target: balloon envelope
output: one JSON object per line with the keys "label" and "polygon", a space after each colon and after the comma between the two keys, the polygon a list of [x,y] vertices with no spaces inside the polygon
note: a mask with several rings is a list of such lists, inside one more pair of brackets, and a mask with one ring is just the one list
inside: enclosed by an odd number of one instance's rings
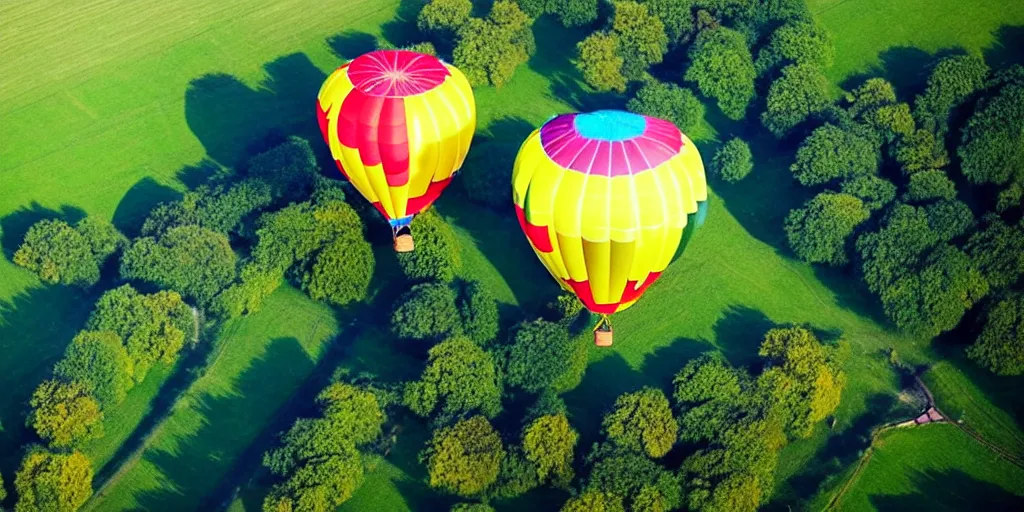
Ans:
{"label": "balloon envelope", "polygon": [[530,135],[520,149],[513,170],[513,197],[519,222],[537,256],[563,288],[575,294],[591,312],[608,315],[629,308],[661,274],[682,248],[682,243],[702,221],[706,212],[707,190],[704,168],[696,146],[669,121],[625,112],[608,110],[583,114],[575,113],[556,116]]}
{"label": "balloon envelope", "polygon": [[439,196],[463,163],[472,139],[476,123],[475,101],[469,83],[458,69],[432,56],[406,50],[379,50],[362,55],[335,70],[324,82],[318,95],[317,115],[321,131],[341,172],[366,199],[375,205],[393,226],[407,225],[414,215],[430,206]]}

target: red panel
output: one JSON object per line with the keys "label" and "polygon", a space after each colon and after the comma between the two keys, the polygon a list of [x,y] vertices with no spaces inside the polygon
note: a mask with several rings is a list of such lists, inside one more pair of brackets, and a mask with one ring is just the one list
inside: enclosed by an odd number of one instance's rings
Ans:
{"label": "red panel", "polygon": [[351,181],[351,180],[341,161],[336,159],[335,160],[336,164],[339,170],[347,180]]}
{"label": "red panel", "polygon": [[378,136],[378,129],[381,111],[385,101],[384,97],[366,96],[361,106],[356,129],[356,147],[359,151],[360,158],[364,166],[368,167],[382,164]]}
{"label": "red panel", "polygon": [[356,88],[368,95],[382,97],[402,97],[421,94],[435,88],[443,83],[450,73],[446,66],[436,57],[405,50],[377,50],[359,56],[350,63],[348,76]]}
{"label": "red panel", "polygon": [[521,228],[527,237],[540,252],[549,253],[553,251],[549,235],[549,231],[547,226],[539,226],[531,224],[526,220],[524,211],[519,205],[515,205],[516,212]]}
{"label": "red panel", "polygon": [[352,90],[344,99],[338,115],[337,130],[338,141],[343,145],[350,148],[358,148],[358,142],[359,120],[367,96],[358,90]]}
{"label": "red panel", "polygon": [[408,130],[406,124],[406,115],[403,98],[385,98],[382,107],[379,118],[378,145],[386,179],[389,186],[403,186],[409,182],[409,151]]}
{"label": "red panel", "polygon": [[627,281],[622,298],[619,302],[610,304],[597,304],[594,300],[591,288],[588,281],[574,281],[570,279],[564,280],[571,288],[587,309],[597,314],[612,314],[623,304],[630,302],[637,299],[645,292],[648,287],[660,277],[661,272],[656,272],[648,275],[647,279],[637,288],[637,281]]}
{"label": "red panel", "polygon": [[451,178],[444,180],[430,183],[426,192],[420,196],[408,199],[407,206],[407,214],[411,215],[419,213],[431,205],[440,195],[450,182]]}

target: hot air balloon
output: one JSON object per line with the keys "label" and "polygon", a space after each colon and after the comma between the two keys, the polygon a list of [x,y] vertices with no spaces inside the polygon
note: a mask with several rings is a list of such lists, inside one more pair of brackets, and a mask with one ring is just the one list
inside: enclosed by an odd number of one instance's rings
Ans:
{"label": "hot air balloon", "polygon": [[606,346],[613,344],[609,315],[625,310],[635,303],[679,254],[706,216],[707,190],[704,168],[698,149],[679,129],[666,120],[615,110],[591,112],[557,115],[531,134],[522,145],[514,165],[512,183],[514,204],[520,224],[536,255],[562,288],[576,295],[588,310],[602,316],[595,329],[595,345]]}
{"label": "hot air balloon", "polygon": [[322,134],[341,172],[364,198],[375,206],[391,225],[396,251],[407,252],[414,249],[409,225],[416,214],[428,208],[439,196],[462,165],[471,142],[476,124],[475,100],[469,83],[460,71],[432,56],[405,50],[379,50],[364,54],[335,70],[323,83],[318,95],[317,116]]}

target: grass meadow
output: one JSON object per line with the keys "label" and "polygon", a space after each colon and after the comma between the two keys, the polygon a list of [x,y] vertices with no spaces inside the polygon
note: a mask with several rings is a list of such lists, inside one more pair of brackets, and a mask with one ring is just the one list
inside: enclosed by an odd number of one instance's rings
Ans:
{"label": "grass meadow", "polygon": [[[96,295],[43,284],[8,261],[29,225],[43,218],[102,216],[132,236],[155,203],[175,198],[221,168],[236,166],[269,136],[296,134],[307,137],[329,163],[312,116],[315,94],[329,70],[385,40],[398,45],[414,39],[415,0],[362,0],[309,4],[301,1],[95,0],[87,2],[14,2],[0,5],[0,47],[8,58],[0,59],[0,236],[5,258],[0,259],[0,401],[0,472],[12,475],[28,435],[23,426],[28,397],[84,323]],[[912,365],[931,365],[925,376],[943,409],[1006,449],[1024,453],[1020,405],[1011,396],[1021,379],[998,379],[974,370],[951,341],[933,343],[894,332],[854,276],[812,267],[794,259],[785,244],[781,218],[811,194],[788,176],[792,149],[760,136],[751,141],[757,165],[751,178],[733,186],[712,179],[709,219],[682,256],[637,305],[616,317],[616,347],[594,351],[582,385],[565,394],[584,447],[596,438],[600,415],[618,394],[646,385],[665,386],[686,361],[706,351],[721,351],[736,364],[753,363],[762,333],[778,323],[808,323],[827,339],[842,337],[850,342],[849,383],[832,429],[822,424],[811,438],[788,446],[781,457],[775,507],[797,506],[836,487],[841,472],[856,460],[872,427],[909,412],[898,400],[899,380],[887,361],[890,347]],[[401,352],[380,328],[393,290],[382,284],[370,308],[334,312],[288,287],[278,291],[259,314],[227,324],[212,345],[216,360],[153,425],[154,417],[177,376],[174,368],[157,368],[105,422],[107,436],[85,448],[106,485],[87,506],[90,510],[205,509],[230,502],[231,511],[259,510],[263,489],[248,483],[272,438],[308,407],[325,374],[336,365],[372,371],[393,382],[418,375],[420,363]],[[921,89],[932,56],[955,46],[982,53],[993,63],[1018,58],[1010,48],[1023,42],[1024,2],[983,0],[810,0],[811,8],[833,34],[838,58],[828,74],[838,87],[855,85],[870,75],[888,77],[906,100]],[[840,504],[842,510],[963,503],[989,491],[1024,495],[1024,472],[996,459],[969,438],[949,426],[914,429],[887,435]],[[478,136],[515,143],[554,114],[622,101],[589,94],[571,63],[575,43],[586,35],[542,18],[535,27],[539,51],[504,89],[477,89]],[[535,310],[559,290],[535,258],[510,211],[487,211],[466,201],[455,184],[436,207],[457,229],[466,276],[483,282],[507,309]],[[451,503],[426,487],[416,457],[428,433],[410,420],[392,454],[367,475],[367,482],[341,510],[431,510]],[[720,139],[753,134],[709,109],[705,126],[691,134],[707,162]],[[379,246],[375,282],[386,283],[395,261],[389,246]],[[556,510],[565,497],[533,495],[526,500],[537,510]]]}

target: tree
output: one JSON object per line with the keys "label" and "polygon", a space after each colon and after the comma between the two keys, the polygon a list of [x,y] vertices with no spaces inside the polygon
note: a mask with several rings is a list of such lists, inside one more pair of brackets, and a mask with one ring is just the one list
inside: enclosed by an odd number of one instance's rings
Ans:
{"label": "tree", "polygon": [[785,222],[785,228],[790,246],[801,259],[813,263],[823,263],[835,266],[842,266],[849,262],[847,250],[851,236],[856,228],[870,217],[870,211],[860,199],[848,194],[828,192],[822,192],[807,202],[803,208],[791,211]]}
{"label": "tree", "polygon": [[[288,136],[284,142],[266,151],[253,156],[248,162],[247,175],[262,181],[268,186],[273,197],[279,204],[302,200],[308,196],[319,175],[319,167],[312,149],[308,141],[298,136]],[[258,185],[249,185],[258,189],[251,192],[257,197],[263,194]],[[244,181],[232,188],[243,186]]]}
{"label": "tree", "polygon": [[689,52],[691,64],[685,74],[685,79],[696,84],[698,89],[703,95],[715,99],[722,112],[730,119],[739,120],[744,117],[747,107],[754,96],[754,81],[756,74],[751,55],[743,35],[729,28],[721,27],[701,32]]}
{"label": "tree", "polygon": [[492,506],[482,503],[460,503],[453,506],[450,510],[450,512],[495,512]]}
{"label": "tree", "polygon": [[663,23],[670,47],[676,47],[688,40],[695,30],[694,18],[691,10],[693,6],[693,0],[643,0],[651,14],[657,17]]}
{"label": "tree", "polygon": [[438,344],[429,350],[427,365],[418,381],[411,382],[406,386],[403,401],[414,413],[426,417],[439,410],[441,420],[458,417],[477,412],[492,418],[501,411],[501,385],[492,356],[468,339],[461,337],[456,337]]}
{"label": "tree", "polygon": [[492,295],[479,282],[471,282],[467,283],[461,283],[458,301],[458,307],[462,330],[467,337],[479,345],[484,346],[497,338],[499,327],[499,320],[497,304]]}
{"label": "tree", "polygon": [[75,512],[82,506],[92,493],[93,470],[87,457],[78,451],[67,453],[54,453],[40,447],[32,447],[27,452],[16,475],[14,483],[18,501],[14,508],[15,512]]}
{"label": "tree", "polygon": [[44,282],[78,286],[86,288],[99,282],[101,265],[122,243],[123,237],[119,237],[102,228],[94,221],[81,221],[75,229],[62,220],[47,219],[38,222],[30,227],[21,245],[13,256],[14,263],[35,273]]}
{"label": "tree", "polygon": [[1014,208],[1024,205],[1024,184],[1015,183],[1011,183],[998,193],[997,199],[996,212],[1006,212]]}
{"label": "tree", "polygon": [[870,127],[887,142],[891,142],[898,137],[911,135],[915,128],[915,121],[906,103],[897,103],[894,87],[889,82],[881,78],[871,78],[852,92],[846,94],[845,99],[848,104],[847,111],[852,117]]}
{"label": "tree", "polygon": [[407,279],[414,282],[429,280],[451,281],[461,267],[461,258],[455,236],[450,227],[436,212],[428,211],[415,216],[412,227],[416,242],[416,250],[398,254],[398,262]]}
{"label": "tree", "polygon": [[975,343],[967,349],[967,355],[973,360],[998,375],[1019,375],[1024,373],[1024,295],[1013,294],[996,302],[987,312],[982,330]]}
{"label": "tree", "polygon": [[588,490],[577,496],[569,499],[560,510],[560,512],[625,512],[622,502],[622,498],[609,493],[593,490]]}
{"label": "tree", "polygon": [[502,460],[497,479],[487,493],[497,499],[509,499],[519,497],[537,487],[540,483],[538,476],[538,469],[534,463],[527,459],[521,448],[512,445]]}
{"label": "tree", "polygon": [[657,17],[651,14],[646,5],[630,0],[617,0],[613,2],[614,10],[611,23],[611,29],[619,38],[619,51],[623,61],[623,75],[630,80],[640,80],[650,66],[660,63],[667,50],[668,40],[663,22]]}
{"label": "tree", "polygon": [[32,410],[27,419],[27,423],[33,427],[37,434],[53,448],[68,448],[103,435],[102,421],[103,415],[96,400],[83,385],[77,382],[64,382],[53,380],[48,380],[41,383],[34,393],[30,401]]}
{"label": "tree", "polygon": [[283,273],[298,263],[305,263],[322,248],[339,238],[350,238],[362,233],[364,227],[358,215],[350,205],[341,200],[331,198],[314,203],[308,202],[293,204],[272,213],[265,214],[260,217],[256,231],[257,243],[253,250],[252,260],[267,271],[277,270]]}
{"label": "tree", "polygon": [[322,411],[325,418],[334,425],[335,434],[350,440],[357,446],[366,444],[380,437],[385,417],[377,398],[372,392],[346,383],[333,383],[318,394],[316,400]]}
{"label": "tree", "polygon": [[956,195],[956,190],[955,185],[942,170],[933,169],[918,172],[911,175],[907,187],[907,191],[904,196],[903,200],[910,203],[922,203],[938,199],[952,200]]}
{"label": "tree", "polygon": [[539,416],[524,429],[522,436],[522,443],[526,458],[536,466],[537,476],[542,483],[550,478],[557,487],[567,487],[575,474],[572,467],[574,452],[579,436],[569,423],[568,419],[565,414]]}
{"label": "tree", "polygon": [[671,122],[682,131],[693,130],[698,126],[704,116],[704,107],[690,89],[680,87],[672,83],[661,82],[653,79],[639,89],[626,105],[627,110],[639,114],[665,119]]}
{"label": "tree", "polygon": [[989,285],[964,252],[952,245],[940,245],[923,259],[920,272],[903,275],[880,293],[885,313],[901,328],[932,337],[955,327],[968,309],[983,298],[989,292]]}
{"label": "tree", "polygon": [[275,485],[264,500],[263,509],[275,511],[282,510],[302,510],[325,511],[335,509],[350,498],[361,485],[364,478],[364,468],[357,451],[349,445],[344,453],[326,456],[311,460],[296,470],[284,483]]}
{"label": "tree", "polygon": [[751,412],[748,398],[752,395],[750,378],[744,371],[732,367],[721,358],[702,356],[688,363],[673,379],[673,396],[681,413],[679,419],[681,440],[693,443],[705,442],[717,439],[721,434]]}
{"label": "tree", "polygon": [[891,203],[895,199],[897,190],[895,185],[891,182],[883,178],[872,175],[861,175],[843,181],[841,185],[841,192],[861,199],[865,207],[872,211],[879,210]]}
{"label": "tree", "polygon": [[682,491],[678,477],[642,454],[629,450],[618,449],[607,445],[599,446],[587,456],[587,461],[590,466],[589,475],[583,492],[595,491],[623,498],[628,508],[632,511],[641,494],[648,500],[655,494],[664,502],[664,510],[673,510],[681,505]]}
{"label": "tree", "polygon": [[281,445],[265,453],[263,459],[263,465],[276,475],[286,477],[295,474],[305,466],[315,461],[333,457],[340,457],[344,459],[358,458],[355,440],[347,436],[344,430],[337,428],[338,423],[327,418],[300,418],[281,437]]}
{"label": "tree", "polygon": [[460,330],[458,310],[456,304],[456,294],[447,283],[421,283],[412,287],[396,301],[391,318],[391,332],[400,338],[422,340],[440,340]]}
{"label": "tree", "polygon": [[420,31],[433,35],[438,40],[447,42],[452,40],[458,32],[460,28],[468,22],[473,6],[471,0],[431,0],[422,9],[417,18],[417,26]]}
{"label": "tree", "polygon": [[772,392],[776,403],[788,405],[783,412],[787,429],[798,437],[807,437],[811,435],[814,425],[834,413],[839,404],[840,397],[846,382],[846,374],[840,369],[834,348],[823,345],[811,331],[803,327],[774,328],[766,334],[758,354],[768,360],[768,367],[759,378],[759,384],[765,386],[765,381],[772,381],[766,385]]}
{"label": "tree", "polygon": [[526,62],[535,50],[535,43],[531,27],[533,21],[511,0],[496,0],[487,19],[471,18],[459,28],[459,40],[453,52],[455,65],[463,71],[472,85],[493,85],[499,88],[508,82],[519,65]]}
{"label": "tree", "polygon": [[[508,359],[506,377],[508,383],[530,392],[537,392],[560,383],[571,382],[570,388],[575,386],[585,369],[586,352],[577,348],[580,344],[570,339],[567,330],[560,325],[542,320],[536,320],[519,324],[514,331],[511,345],[508,349]],[[584,365],[577,364],[576,360],[584,360]],[[560,387],[562,391],[569,388]]]}
{"label": "tree", "polygon": [[856,248],[861,257],[864,280],[872,292],[879,293],[893,283],[899,277],[908,272],[913,272],[921,255],[941,240],[929,225],[929,221],[926,209],[898,203],[892,207],[883,220],[883,225],[878,231],[865,233],[857,239]]}
{"label": "tree", "polygon": [[599,91],[609,91],[624,92],[626,88],[626,79],[623,73],[624,58],[619,54],[620,40],[616,34],[605,32],[594,32],[577,45],[578,55],[577,66],[587,84]]}
{"label": "tree", "polygon": [[812,115],[822,111],[831,104],[829,93],[829,82],[818,67],[808,64],[793,64],[782,69],[781,76],[772,83],[767,96],[765,112],[761,116],[762,124],[777,137],[781,138]]}
{"label": "tree", "polygon": [[945,167],[949,162],[949,158],[941,139],[937,139],[930,131],[919,129],[897,139],[896,145],[891,148],[892,156],[900,165],[905,174],[912,174],[924,170]]}
{"label": "tree", "polygon": [[497,478],[501,463],[506,455],[500,437],[484,416],[475,416],[458,422],[454,426],[438,429],[421,457],[426,463],[429,475],[429,484],[433,487],[466,497],[481,495]]}
{"label": "tree", "polygon": [[470,200],[499,211],[506,211],[510,200],[508,186],[511,181],[512,171],[520,143],[484,138],[478,140],[475,136],[462,171],[460,181]]}
{"label": "tree", "polygon": [[234,280],[236,271],[236,257],[225,235],[197,226],[181,226],[169,230],[158,239],[147,237],[137,239],[124,253],[121,263],[121,276],[125,279],[136,279],[174,290],[194,299],[201,305],[208,305],[216,294],[226,287]]}
{"label": "tree", "polygon": [[112,331],[122,338],[133,365],[135,381],[141,382],[152,365],[158,361],[172,363],[186,342],[194,342],[197,325],[192,311],[177,292],[164,291],[149,295],[140,294],[128,284],[106,292],[97,302],[85,328],[94,331]]}
{"label": "tree", "polygon": [[550,11],[558,17],[562,25],[566,27],[580,27],[588,25],[597,20],[598,16],[598,0],[553,0],[551,3]]}
{"label": "tree", "polygon": [[86,331],[79,332],[68,346],[62,359],[54,366],[54,375],[60,380],[79,384],[105,408],[115,406],[122,401],[133,386],[134,365],[119,335],[109,331]]}
{"label": "tree", "polygon": [[602,428],[608,438],[618,447],[645,453],[652,458],[660,458],[667,454],[674,444],[678,433],[678,426],[670,408],[668,400],[661,391],[651,387],[646,387],[636,392],[623,394],[617,398],[614,407],[603,419]]}
{"label": "tree", "polygon": [[1024,225],[1010,226],[996,215],[985,216],[986,227],[973,233],[963,248],[993,289],[1003,288],[1016,282],[1024,272]]}
{"label": "tree", "polygon": [[744,179],[753,169],[753,160],[751,151],[748,144],[742,139],[738,137],[733,137],[721,146],[714,156],[712,162],[713,168],[720,178],[729,183],[734,183]]}
{"label": "tree", "polygon": [[919,121],[924,129],[943,135],[947,132],[951,113],[957,107],[962,104],[973,94],[984,86],[989,70],[981,56],[966,54],[947,57],[939,61],[931,72],[925,92],[917,97],[915,101],[914,117]]}
{"label": "tree", "polygon": [[825,29],[812,20],[801,20],[795,22],[783,24],[773,32],[766,45],[759,51],[755,66],[759,75],[763,74],[785,64],[806,64],[820,68],[826,68],[832,65],[835,49],[829,34]]}
{"label": "tree", "polygon": [[348,236],[340,237],[323,248],[316,256],[313,264],[309,271],[303,275],[303,287],[313,300],[324,300],[335,305],[344,305],[366,298],[375,266],[372,248],[359,232],[349,232]]}
{"label": "tree", "polygon": [[211,313],[227,318],[233,318],[241,315],[254,313],[259,311],[264,300],[280,287],[284,278],[283,271],[279,269],[268,269],[257,263],[251,262],[243,267],[240,273],[240,281],[233,284],[218,295],[211,306]]}
{"label": "tree", "polygon": [[802,142],[796,154],[796,159],[790,168],[797,180],[805,186],[823,185],[837,180],[862,176],[873,175],[877,173],[879,162],[878,150],[872,141],[851,131],[845,130],[831,124],[826,124],[812,131],[809,137]]}
{"label": "tree", "polygon": [[975,219],[972,212],[967,204],[958,200],[941,200],[924,207],[930,228],[943,241],[948,241],[966,234],[975,226]]}
{"label": "tree", "polygon": [[128,241],[126,237],[116,229],[113,224],[94,217],[86,217],[78,222],[75,226],[75,230],[86,240],[97,263],[101,267],[111,256],[120,251],[127,245]]}
{"label": "tree", "polygon": [[142,236],[159,237],[171,228],[188,225],[195,225],[226,234],[235,231],[243,221],[249,218],[253,213],[266,207],[272,203],[274,198],[271,186],[262,179],[248,178],[229,186],[223,184],[212,186],[204,185],[194,191],[186,192],[182,200],[160,204],[149,214],[141,230]]}
{"label": "tree", "polygon": [[962,141],[958,149],[964,175],[973,183],[984,183],[1005,184],[1009,182],[1024,183],[1024,84],[1013,83],[1006,86],[994,97],[979,105],[970,118],[963,130]]}

